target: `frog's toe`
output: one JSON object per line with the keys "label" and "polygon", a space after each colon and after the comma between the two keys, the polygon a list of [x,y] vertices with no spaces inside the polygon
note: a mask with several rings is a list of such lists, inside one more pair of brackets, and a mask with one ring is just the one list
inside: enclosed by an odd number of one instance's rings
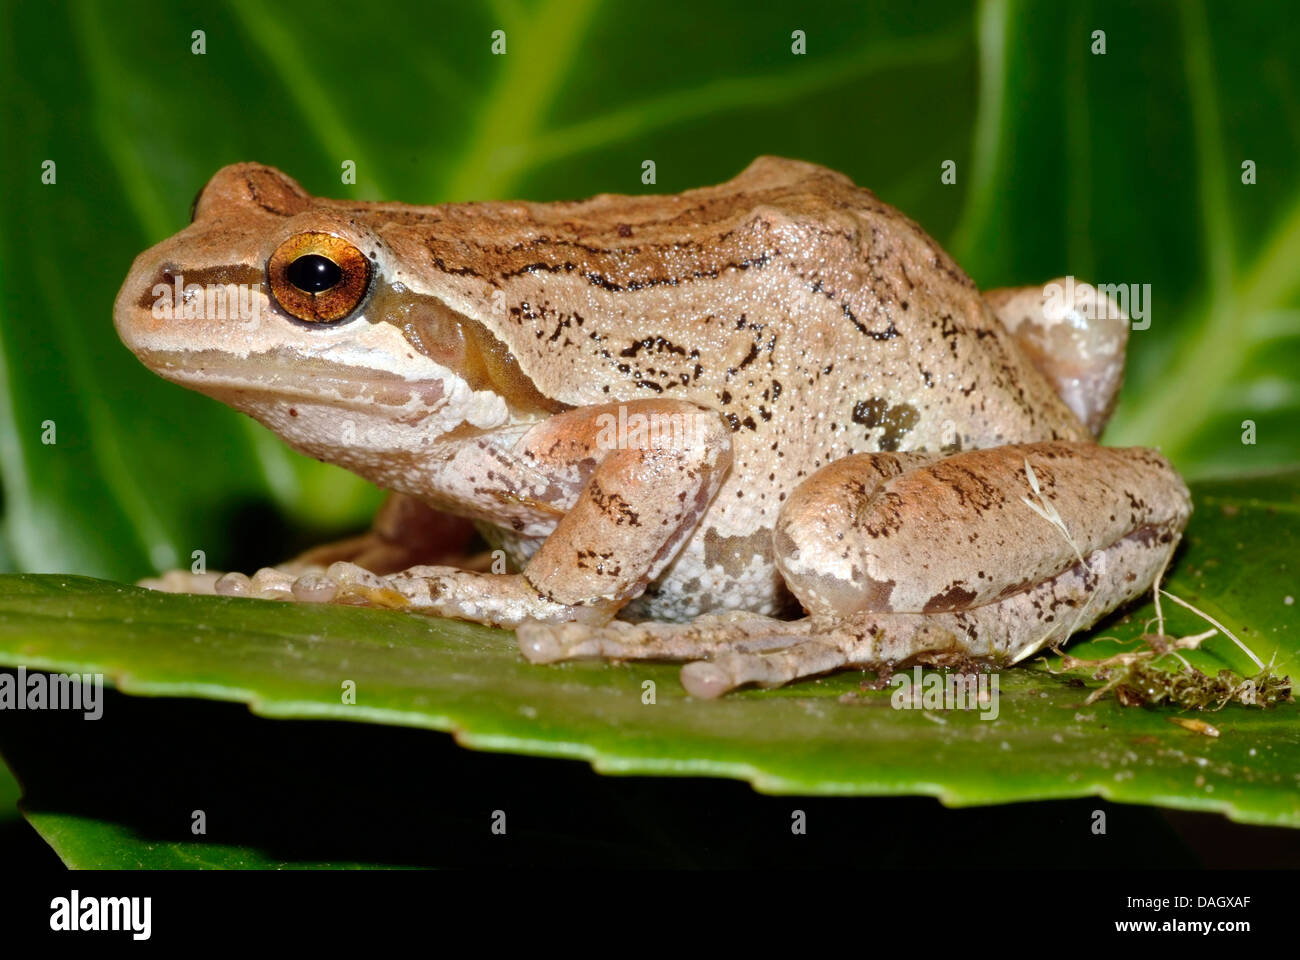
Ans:
{"label": "frog's toe", "polygon": [[532,663],[540,664],[579,659],[631,660],[636,659],[673,659],[665,654],[662,638],[671,636],[674,625],[658,623],[637,625],[617,620],[602,624],[575,622],[550,623],[533,620],[518,625],[516,631],[521,653]]}
{"label": "frog's toe", "polygon": [[536,664],[552,663],[565,659],[563,648],[548,629],[528,630],[528,625],[522,625],[517,630],[517,638],[521,654],[531,663]]}
{"label": "frog's toe", "polygon": [[722,666],[709,661],[696,661],[683,666],[680,672],[680,681],[688,694],[703,699],[715,699],[734,688],[735,684]]}
{"label": "frog's toe", "polygon": [[850,646],[843,635],[811,640],[812,621],[782,621],[741,611],[703,616],[684,624],[653,622],[634,624],[616,620],[602,625],[528,622],[516,629],[521,652],[533,664],[578,659],[691,661],[681,670],[681,681],[689,694],[709,700],[750,682],[772,687],[802,676],[829,671],[850,662]]}
{"label": "frog's toe", "polygon": [[408,609],[411,605],[410,601],[399,588],[397,578],[376,575],[367,569],[351,562],[341,561],[332,564],[318,577],[303,575],[295,580],[304,595],[323,598],[312,602],[331,602],[356,604],[398,609]]}
{"label": "frog's toe", "polygon": [[765,652],[723,651],[708,661],[687,664],[682,670],[680,677],[682,684],[692,695],[709,699],[716,698],[729,691],[752,683],[765,687],[776,687],[800,678],[822,674],[850,665],[854,660],[843,644],[830,639],[808,639]]}
{"label": "frog's toe", "polygon": [[258,570],[249,580],[248,589],[249,595],[256,597],[276,599],[293,599],[292,588],[293,583],[298,575],[275,567],[265,567]]}
{"label": "frog's toe", "polygon": [[329,603],[334,601],[339,593],[339,584],[322,572],[310,572],[299,576],[291,585],[291,593],[297,601],[309,603]]}
{"label": "frog's toe", "polygon": [[221,596],[250,596],[253,592],[250,579],[247,575],[237,572],[231,572],[220,576],[214,585],[214,592]]}
{"label": "frog's toe", "polygon": [[147,578],[138,581],[138,585],[144,588],[160,592],[174,593],[205,594],[210,595],[216,592],[215,587],[222,575],[214,572],[210,573],[196,574],[186,570],[170,570],[157,577]]}
{"label": "frog's toe", "polygon": [[521,654],[532,664],[548,664],[578,657],[575,640],[581,642],[582,636],[574,637],[564,628],[578,626],[577,624],[550,624],[537,621],[526,621],[515,630]]}

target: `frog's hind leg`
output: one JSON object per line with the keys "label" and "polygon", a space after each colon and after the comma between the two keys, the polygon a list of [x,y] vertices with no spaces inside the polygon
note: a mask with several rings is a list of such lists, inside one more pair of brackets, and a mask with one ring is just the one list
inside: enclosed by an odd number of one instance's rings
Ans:
{"label": "frog's hind leg", "polygon": [[526,625],[519,630],[521,649],[534,662],[580,657],[699,660],[684,667],[681,680],[697,696],[715,696],[748,682],[769,686],[847,666],[868,666],[962,656],[1014,662],[1089,625],[1147,589],[1177,542],[1190,510],[1186,489],[1165,460],[1150,450],[1111,450],[1090,444],[1040,443],[974,451],[943,459],[892,454],[850,456],[814,474],[786,502],[774,535],[775,555],[786,581],[811,616],[791,623],[743,614],[701,618],[690,624]]}
{"label": "frog's hind leg", "polygon": [[[789,588],[809,613],[846,617],[859,612],[929,614],[971,610],[1022,593],[1126,538],[1135,537],[1160,557],[1169,554],[1191,511],[1188,492],[1180,477],[1158,452],[1140,448],[1106,448],[1091,443],[1041,442],[967,451],[884,477],[877,462],[889,454],[863,454],[838,460],[813,474],[788,497],[774,529],[775,560]],[[1113,580],[1113,571],[1102,572],[1103,580]]]}
{"label": "frog's hind leg", "polygon": [[851,663],[874,657],[893,661],[944,650],[1019,661],[1050,643],[1061,641],[1147,590],[1177,544],[1192,509],[1187,489],[1169,463],[1154,450],[1105,448],[1089,443],[1042,442],[970,451],[903,470],[881,470],[882,453],[848,457],[816,472],[787,499],[774,532],[775,558],[787,584],[811,615],[838,619],[859,641],[846,655]]}
{"label": "frog's hind leg", "polygon": [[1164,561],[1168,550],[1153,550],[1145,532],[1124,537],[1035,586],[987,604],[931,613],[885,613],[859,609],[845,617],[821,616],[806,618],[806,638],[777,649],[757,651],[725,646],[709,660],[688,664],[682,671],[682,683],[696,696],[713,697],[749,682],[768,687],[841,668],[893,666],[907,662],[935,662],[973,658],[998,663],[1016,662],[1093,624],[1106,613],[1145,590]]}

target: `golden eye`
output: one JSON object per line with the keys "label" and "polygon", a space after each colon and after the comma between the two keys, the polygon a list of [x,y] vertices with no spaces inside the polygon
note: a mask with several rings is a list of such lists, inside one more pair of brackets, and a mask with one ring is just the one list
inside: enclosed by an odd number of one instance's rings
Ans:
{"label": "golden eye", "polygon": [[312,323],[334,323],[351,315],[364,298],[369,284],[371,268],[369,262],[358,248],[346,240],[327,233],[307,232],[286,239],[272,254],[267,267],[272,295],[282,309],[299,320]]}

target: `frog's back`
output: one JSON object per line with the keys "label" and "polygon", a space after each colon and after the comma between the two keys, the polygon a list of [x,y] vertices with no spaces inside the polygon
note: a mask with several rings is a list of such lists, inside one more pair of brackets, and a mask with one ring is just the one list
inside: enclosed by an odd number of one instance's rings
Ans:
{"label": "frog's back", "polygon": [[[659,396],[686,399],[720,411],[737,433],[768,433],[763,424],[795,423],[801,436],[823,434],[815,446],[824,452],[986,446],[1013,440],[1086,439],[1088,434],[1005,333],[970,279],[918,225],[841,174],[813,164],[763,156],[727,183],[668,196],[601,195],[574,203],[455,204],[426,208],[374,205],[396,219],[383,232],[403,263],[417,257],[438,280],[434,293],[480,321],[508,344],[541,393],[573,406]],[[423,217],[418,229],[402,226],[402,217]],[[480,316],[475,310],[488,301],[500,307]]]}

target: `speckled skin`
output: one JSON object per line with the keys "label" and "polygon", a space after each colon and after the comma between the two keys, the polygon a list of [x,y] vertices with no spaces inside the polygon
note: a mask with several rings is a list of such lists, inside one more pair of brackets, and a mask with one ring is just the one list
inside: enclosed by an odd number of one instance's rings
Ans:
{"label": "speckled skin", "polygon": [[[807,537],[831,532],[821,521],[828,490],[857,482],[839,465],[810,486],[807,478],[831,464],[857,464],[870,475],[873,453],[928,451],[911,469],[961,451],[1049,441],[1081,442],[1072,480],[1087,490],[1092,434],[1079,417],[1103,423],[1122,369],[1122,339],[1104,360],[1107,396],[1060,399],[1036,338],[1017,297],[1017,342],[971,281],[917,225],[838,173],[796,161],[762,157],[728,183],[671,196],[599,196],[577,203],[485,203],[421,207],[317,199],[271,168],[245,163],[220,170],[200,196],[193,225],[138,257],[119,297],[114,318],[124,341],[154,370],[257,417],[296,448],[355,470],[382,486],[476,520],[526,567],[522,579],[418,568],[382,582],[335,570],[371,602],[392,589],[417,609],[512,625],[535,619],[601,624],[619,610],[625,619],[681,620],[730,609],[770,615],[791,608],[790,580],[806,610],[910,610],[918,604],[880,607],[879,571],[863,582],[850,564],[833,574],[836,545],[819,554]],[[344,323],[313,328],[283,316],[269,296],[264,266],[278,244],[303,230],[345,237],[374,264],[368,300]],[[898,597],[976,597],[926,613],[1000,600],[1069,568],[1073,552],[1055,530],[1039,531],[1030,550],[991,556],[979,591],[951,531],[939,532],[923,501],[912,510],[928,548],[953,554],[943,573],[909,577],[907,562],[926,559],[913,539],[897,540],[889,567]],[[1166,555],[1186,519],[1186,489],[1158,455],[1119,453],[1097,469],[1122,467],[1131,494],[1162,509],[1072,534],[1099,550],[1140,528],[1160,526]],[[261,323],[159,320],[149,312],[150,290],[179,273],[199,281],[260,284]],[[699,417],[692,440],[611,453],[596,441],[598,416],[621,408]],[[478,382],[438,346],[451,326],[482,332],[508,349],[523,377]],[[995,497],[1014,503],[1025,488],[1021,455],[998,465]],[[808,578],[837,581],[828,592],[870,598],[821,604]],[[261,586],[288,588],[271,576]],[[1010,522],[1044,523],[1018,514]]]}

